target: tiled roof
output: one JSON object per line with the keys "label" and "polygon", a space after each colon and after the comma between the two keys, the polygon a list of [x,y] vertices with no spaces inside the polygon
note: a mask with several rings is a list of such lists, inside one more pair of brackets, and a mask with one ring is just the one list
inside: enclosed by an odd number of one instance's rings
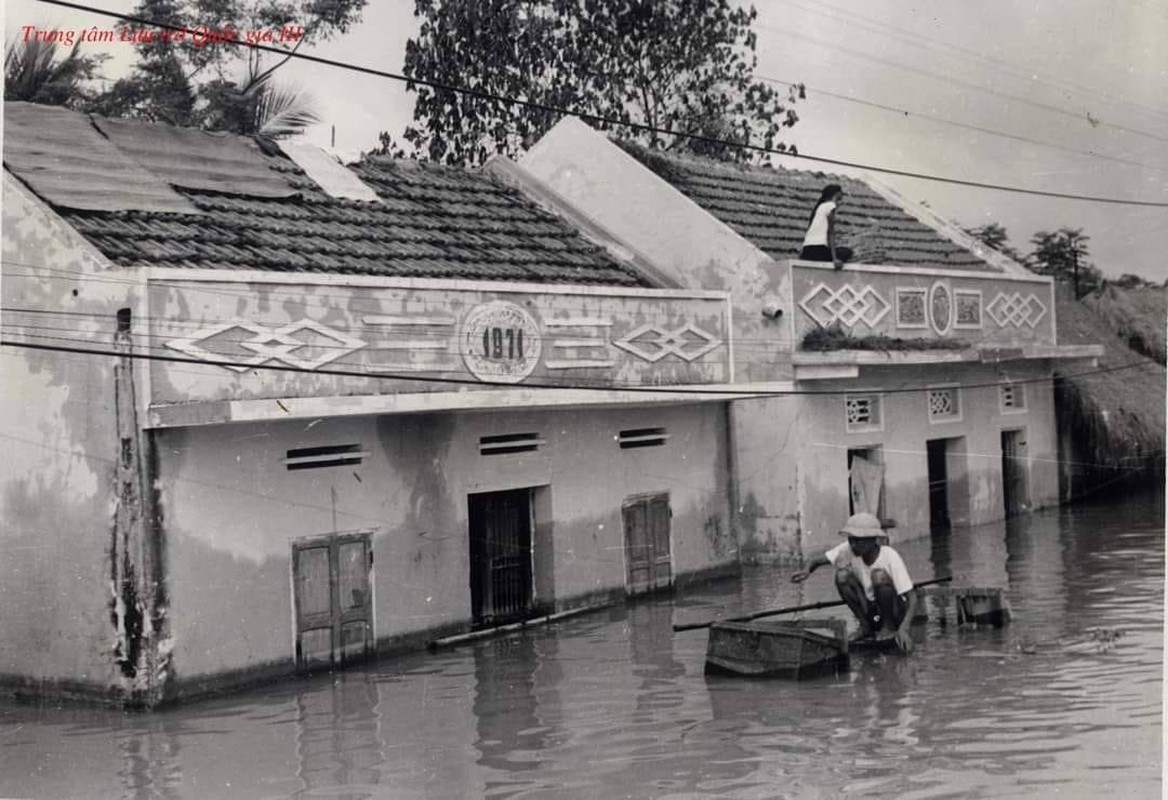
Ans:
{"label": "tiled roof", "polygon": [[[402,160],[370,158],[351,168],[378,193],[379,203],[330,197],[285,155],[269,145],[254,156],[293,185],[296,193],[289,197],[266,197],[189,188],[171,182],[176,192],[198,208],[199,214],[135,210],[102,211],[65,208],[42,196],[56,211],[116,264],[127,267],[151,266],[343,273],[400,277],[649,286],[648,279],[583,238],[566,223],[535,206],[518,193],[485,173]],[[170,157],[189,165],[194,159],[180,149],[173,149]],[[56,156],[66,162],[77,155],[64,149]],[[7,151],[12,131],[4,142]]]}
{"label": "tiled roof", "polygon": [[840,183],[846,195],[835,216],[841,244],[851,246],[856,252],[853,262],[936,268],[997,271],[994,267],[878,194],[862,181],[845,176],[805,171],[744,166],[684,156],[667,155],[635,145],[621,144],[628,152],[707,211],[775,259],[797,258],[810,215],[825,184]]}

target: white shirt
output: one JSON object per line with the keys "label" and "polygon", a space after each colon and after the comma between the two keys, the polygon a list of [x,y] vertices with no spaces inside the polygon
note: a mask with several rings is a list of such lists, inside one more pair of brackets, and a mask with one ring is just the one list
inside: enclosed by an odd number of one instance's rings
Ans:
{"label": "white shirt", "polygon": [[812,220],[807,230],[803,244],[804,246],[819,245],[827,246],[828,242],[828,215],[836,209],[836,201],[827,201],[817,206]]}
{"label": "white shirt", "polygon": [[912,590],[914,585],[901,558],[897,552],[887,545],[882,545],[873,563],[870,566],[852,552],[848,542],[845,541],[828,551],[825,555],[829,562],[838,569],[850,569],[858,578],[869,600],[875,601],[871,572],[876,569],[883,569],[891,576],[897,595],[902,595]]}

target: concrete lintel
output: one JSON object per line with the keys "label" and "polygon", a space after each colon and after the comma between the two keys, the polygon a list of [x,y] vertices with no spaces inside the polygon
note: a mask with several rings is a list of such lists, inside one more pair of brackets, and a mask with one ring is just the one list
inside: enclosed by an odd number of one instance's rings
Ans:
{"label": "concrete lintel", "polygon": [[648,390],[527,389],[516,387],[457,392],[212,401],[151,407],[145,424],[147,428],[191,427],[235,423],[354,416],[459,411],[472,411],[611,406],[638,406],[724,402],[791,392],[795,385],[789,381],[757,384],[685,386]]}
{"label": "concrete lintel", "polygon": [[801,371],[813,366],[834,367],[853,365],[857,367],[915,365],[957,363],[999,363],[1003,361],[1017,361],[1059,359],[1096,359],[1103,355],[1104,349],[1101,345],[1055,345],[1033,344],[1019,347],[1008,357],[985,359],[981,350],[975,349],[954,351],[944,350],[902,351],[871,351],[843,350],[823,352],[796,352],[793,357],[798,379],[803,380]]}
{"label": "concrete lintel", "polygon": [[848,379],[859,377],[859,364],[809,364],[795,367],[795,377],[796,381]]}

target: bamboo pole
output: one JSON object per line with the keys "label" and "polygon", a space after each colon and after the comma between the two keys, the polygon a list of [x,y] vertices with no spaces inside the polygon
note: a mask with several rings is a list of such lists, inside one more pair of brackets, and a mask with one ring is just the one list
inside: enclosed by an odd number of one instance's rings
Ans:
{"label": "bamboo pole", "polygon": [[[724,622],[745,622],[764,617],[846,605],[842,599],[835,601],[823,601],[815,603],[757,612],[751,615],[713,620],[702,623],[695,623],[673,624],[673,631],[677,632],[707,628],[715,623]],[[949,582],[953,580],[952,575],[918,583],[914,585],[914,590],[925,587]]]}

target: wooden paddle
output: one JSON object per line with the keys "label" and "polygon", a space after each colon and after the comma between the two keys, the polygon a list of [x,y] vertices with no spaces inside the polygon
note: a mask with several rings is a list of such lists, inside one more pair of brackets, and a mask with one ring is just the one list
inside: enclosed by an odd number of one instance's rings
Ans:
{"label": "wooden paddle", "polygon": [[[765,617],[846,605],[842,599],[833,601],[823,601],[815,603],[763,611],[746,616],[713,620],[701,623],[674,624],[672,630],[676,632],[707,628],[713,624],[720,622],[743,622]],[[914,589],[945,583],[952,581],[952,576],[948,576],[914,584]]]}

